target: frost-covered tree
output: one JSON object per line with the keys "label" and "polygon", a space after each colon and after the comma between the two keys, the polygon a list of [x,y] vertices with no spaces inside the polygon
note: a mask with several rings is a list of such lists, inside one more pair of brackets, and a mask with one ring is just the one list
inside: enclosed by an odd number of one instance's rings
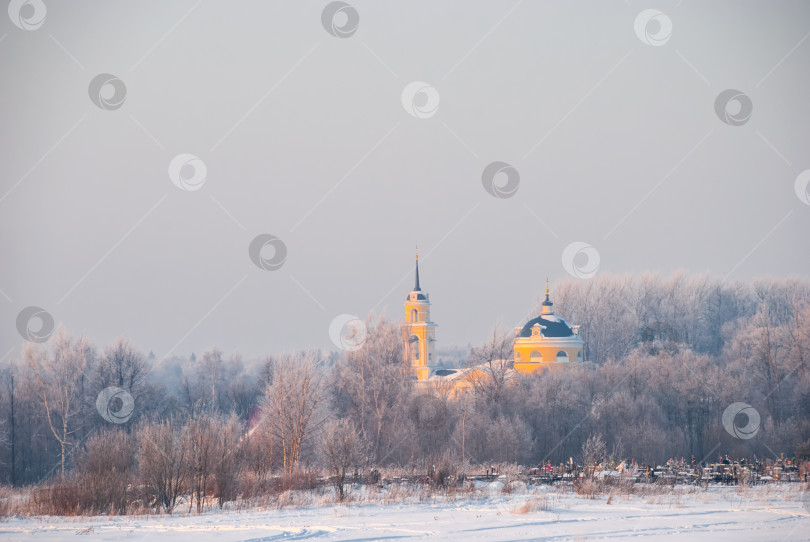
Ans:
{"label": "frost-covered tree", "polygon": [[324,421],[324,401],[325,397],[323,371],[318,354],[310,353],[282,357],[274,363],[271,383],[266,386],[263,405],[263,423],[269,427],[279,442],[282,465],[285,473],[289,475],[297,469],[302,458],[305,447],[315,432]]}
{"label": "frost-covered tree", "polygon": [[78,442],[76,435],[80,430],[83,422],[83,403],[88,369],[92,368],[95,358],[94,349],[83,336],[74,342],[68,335],[64,328],[60,326],[56,333],[47,344],[46,349],[41,349],[36,343],[28,343],[23,352],[23,358],[28,377],[45,413],[48,427],[60,446],[60,473],[64,478],[68,453]]}
{"label": "frost-covered tree", "polygon": [[477,368],[483,373],[480,378],[473,378],[473,386],[476,392],[481,395],[489,402],[499,403],[502,398],[508,383],[508,376],[512,368],[514,333],[501,331],[497,326],[493,329],[491,336],[487,342],[479,346],[472,348],[467,360],[467,366]]}
{"label": "frost-covered tree", "polygon": [[356,424],[363,438],[367,440],[372,458],[377,462],[401,458],[400,452],[404,451],[407,437],[401,433],[407,426],[407,406],[411,401],[413,376],[408,365],[402,360],[401,333],[398,324],[370,315],[365,322],[367,333],[366,339],[358,350],[345,352],[345,359],[338,361],[335,365],[332,382],[333,393],[332,398],[335,410],[343,417],[348,417]]}
{"label": "frost-covered tree", "polygon": [[338,491],[339,500],[343,502],[345,495],[344,490],[347,474],[352,467],[357,467],[363,461],[365,454],[365,446],[358,429],[351,420],[332,420],[324,426],[321,439],[320,452],[325,465],[334,478],[335,484]]}

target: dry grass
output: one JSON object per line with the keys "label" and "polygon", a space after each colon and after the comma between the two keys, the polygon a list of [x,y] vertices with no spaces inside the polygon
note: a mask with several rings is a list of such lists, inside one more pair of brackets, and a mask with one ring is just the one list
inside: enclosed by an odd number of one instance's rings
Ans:
{"label": "dry grass", "polygon": [[[236,498],[225,503],[225,509],[237,512],[266,509],[288,509],[332,506],[436,504],[470,501],[506,500],[512,514],[527,514],[538,511],[548,511],[555,504],[563,508],[571,508],[570,500],[557,503],[561,494],[574,494],[586,499],[596,499],[604,495],[608,506],[623,501],[638,499],[646,504],[681,509],[686,503],[709,502],[715,498],[718,488],[703,488],[695,486],[673,486],[666,484],[635,484],[626,480],[580,479],[571,485],[547,486],[530,486],[517,474],[505,476],[507,481],[501,486],[502,479],[491,484],[469,481],[442,484],[427,483],[414,470],[397,469],[399,479],[393,481],[389,472],[381,472],[382,482],[378,484],[346,484],[346,498],[340,504],[334,486],[323,482],[312,472],[302,472],[286,478],[263,477],[245,473],[239,477],[239,492]],[[115,515],[113,511],[98,501],[98,496],[88,493],[94,486],[81,483],[76,477],[32,487],[15,489],[0,486],[0,517],[57,515],[71,517],[98,515]],[[794,483],[751,487],[746,485],[727,488],[729,498],[749,502],[764,503],[775,500],[800,503],[810,514],[810,485]],[[130,516],[147,515],[164,515],[138,486],[129,487],[125,514]],[[189,499],[185,494],[178,503],[175,515],[189,514]],[[206,500],[206,510],[215,509],[217,505],[213,496]]]}
{"label": "dry grass", "polygon": [[531,512],[542,511],[548,511],[550,508],[549,500],[545,495],[541,495],[528,500],[521,505],[511,510],[511,513],[516,514],[527,514]]}
{"label": "dry grass", "polygon": [[578,479],[574,484],[574,490],[577,495],[583,496],[589,499],[594,499],[605,491],[605,484],[603,481],[593,478]]}

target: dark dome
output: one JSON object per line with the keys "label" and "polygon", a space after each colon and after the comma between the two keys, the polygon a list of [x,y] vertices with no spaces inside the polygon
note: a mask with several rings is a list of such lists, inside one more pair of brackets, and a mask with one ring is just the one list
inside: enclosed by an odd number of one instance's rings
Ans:
{"label": "dark dome", "polygon": [[573,335],[573,331],[565,321],[561,318],[551,315],[551,319],[547,319],[539,316],[527,322],[519,333],[519,337],[531,337],[532,332],[532,328],[535,324],[539,324],[545,328],[541,330],[545,337],[568,337]]}
{"label": "dark dome", "polygon": [[[427,300],[426,295],[420,292],[416,295],[417,300]],[[406,300],[410,300],[410,295],[412,294],[408,294],[406,297]]]}

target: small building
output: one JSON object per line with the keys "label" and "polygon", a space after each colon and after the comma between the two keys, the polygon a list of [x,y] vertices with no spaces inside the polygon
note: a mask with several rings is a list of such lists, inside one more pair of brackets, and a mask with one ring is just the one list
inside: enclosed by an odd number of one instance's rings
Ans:
{"label": "small building", "polygon": [[552,308],[553,304],[550,300],[548,280],[546,282],[545,299],[542,304],[541,314],[535,318],[530,320],[522,327],[515,328],[514,357],[514,369],[521,374],[529,374],[552,367],[565,365],[574,362],[582,362],[584,342],[579,335],[580,326],[569,324],[566,320],[555,314]]}

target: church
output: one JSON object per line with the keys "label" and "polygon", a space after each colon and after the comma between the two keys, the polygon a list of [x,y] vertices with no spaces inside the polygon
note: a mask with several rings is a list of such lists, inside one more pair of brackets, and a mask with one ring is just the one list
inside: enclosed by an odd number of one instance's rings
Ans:
{"label": "church", "polygon": [[545,299],[542,304],[541,314],[528,322],[521,328],[515,328],[514,357],[514,366],[516,371],[524,374],[536,372],[545,368],[571,362],[582,362],[584,342],[579,335],[580,325],[571,325],[564,319],[554,314],[552,308],[553,304],[550,300],[548,280],[546,280]]}
{"label": "church", "polygon": [[[487,378],[490,368],[481,366],[452,369],[436,368],[433,364],[435,360],[436,324],[430,318],[430,296],[420,288],[419,263],[417,252],[415,267],[415,284],[413,290],[407,294],[405,302],[405,318],[401,325],[403,359],[409,363],[418,386],[456,394],[473,388],[476,379]],[[515,328],[515,335],[512,360],[498,360],[511,377],[530,374],[575,363],[582,363],[584,342],[579,334],[580,326],[570,324],[564,319],[554,313],[547,279],[545,293],[540,315],[528,321],[524,326]]]}

